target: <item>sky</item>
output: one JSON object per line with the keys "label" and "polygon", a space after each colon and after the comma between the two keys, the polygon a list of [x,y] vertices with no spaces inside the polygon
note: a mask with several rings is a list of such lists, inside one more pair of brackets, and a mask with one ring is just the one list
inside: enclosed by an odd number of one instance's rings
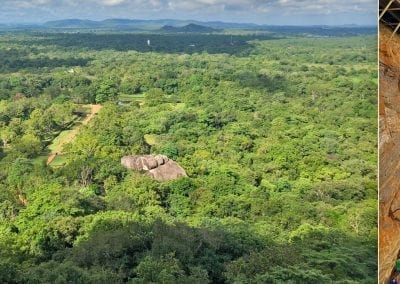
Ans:
{"label": "sky", "polygon": [[206,21],[243,22],[262,24],[287,25],[344,25],[348,24],[369,25],[376,25],[377,19],[377,0],[372,0],[0,0],[0,23],[40,23],[51,20],[68,19],[80,19],[101,20],[109,18],[142,19],[186,19]]}

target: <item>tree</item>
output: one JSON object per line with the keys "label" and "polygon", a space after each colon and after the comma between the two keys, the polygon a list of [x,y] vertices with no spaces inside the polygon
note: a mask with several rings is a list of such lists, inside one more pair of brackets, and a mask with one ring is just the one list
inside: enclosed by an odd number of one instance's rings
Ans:
{"label": "tree", "polygon": [[98,87],[96,97],[96,102],[99,103],[103,103],[110,100],[114,100],[117,98],[118,92],[116,84],[111,79],[107,79],[102,81],[98,84]]}
{"label": "tree", "polygon": [[146,92],[145,102],[147,106],[151,107],[156,106],[162,104],[165,100],[164,95],[162,90],[158,88],[154,88],[156,89],[150,89],[150,90]]}

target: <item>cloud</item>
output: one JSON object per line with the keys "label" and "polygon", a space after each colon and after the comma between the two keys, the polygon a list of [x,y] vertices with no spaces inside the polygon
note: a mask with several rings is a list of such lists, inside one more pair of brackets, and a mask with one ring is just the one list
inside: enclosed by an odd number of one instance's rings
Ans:
{"label": "cloud", "polygon": [[[229,19],[233,21],[242,19],[263,21],[274,18],[292,16],[292,22],[300,15],[317,18],[325,15],[346,14],[366,18],[366,13],[373,22],[377,9],[377,4],[375,0],[146,0],[40,0],[0,0],[2,7],[0,11],[0,22],[7,18],[11,18],[10,11],[15,11],[15,14],[28,13],[31,19],[46,18],[98,18],[116,17],[135,18],[162,18],[171,17],[180,18],[197,17],[197,19],[207,19],[212,18],[216,20]],[[339,22],[342,17],[336,17]]]}
{"label": "cloud", "polygon": [[185,11],[185,10],[208,9],[214,7],[229,9],[237,10],[250,11],[269,11],[273,8],[277,8],[289,10],[304,11],[311,11],[320,12],[324,10],[339,11],[370,11],[377,6],[376,1],[372,0],[171,0],[167,1],[163,0],[152,0],[148,1],[142,0],[88,0],[84,1],[72,0],[3,0],[4,5],[9,6],[37,7],[44,6],[54,7],[57,6],[64,6],[73,3],[80,3],[81,6],[123,6],[126,8],[142,8],[155,7],[167,9],[172,8],[172,9]]}
{"label": "cloud", "polygon": [[294,13],[308,13],[313,12],[319,14],[323,14],[327,11],[336,12],[346,12],[374,11],[377,5],[375,1],[367,0],[229,0],[182,0],[184,1],[171,0],[169,3],[169,7],[178,10],[194,10],[199,9],[222,8],[223,10],[248,11],[267,13],[271,11],[277,12]]}
{"label": "cloud", "polygon": [[119,5],[127,1],[123,0],[104,0],[100,2],[102,4],[106,6],[112,6]]}

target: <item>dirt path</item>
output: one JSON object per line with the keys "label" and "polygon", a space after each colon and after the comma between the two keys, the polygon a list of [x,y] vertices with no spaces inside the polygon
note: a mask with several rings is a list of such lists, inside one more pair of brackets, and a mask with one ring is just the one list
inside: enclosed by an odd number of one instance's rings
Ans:
{"label": "dirt path", "polygon": [[102,105],[96,104],[92,104],[91,107],[91,113],[82,121],[82,125],[87,125],[90,121],[91,120],[92,120],[97,113],[99,113],[102,107]]}
{"label": "dirt path", "polygon": [[52,152],[49,156],[47,160],[47,165],[49,165],[53,162],[57,155],[62,154],[62,151],[65,145],[65,144],[69,143],[75,139],[75,138],[78,134],[81,127],[88,124],[102,108],[102,105],[96,104],[92,104],[91,106],[91,110],[90,114],[86,116],[84,120],[82,120],[80,125],[70,130],[66,136],[64,137],[63,142],[58,145],[57,146]]}
{"label": "dirt path", "polygon": [[51,153],[48,158],[47,161],[47,165],[49,165],[53,162],[56,157],[56,154]]}

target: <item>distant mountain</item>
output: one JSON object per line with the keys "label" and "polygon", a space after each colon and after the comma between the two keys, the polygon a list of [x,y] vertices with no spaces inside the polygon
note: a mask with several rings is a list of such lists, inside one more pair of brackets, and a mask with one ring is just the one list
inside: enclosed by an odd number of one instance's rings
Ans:
{"label": "distant mountain", "polygon": [[161,31],[165,32],[176,33],[211,33],[220,31],[222,30],[214,29],[214,28],[201,25],[199,25],[191,23],[191,24],[186,25],[181,27],[177,27],[169,25],[164,25],[161,29]]}
{"label": "distant mountain", "polygon": [[224,22],[218,21],[200,22],[195,22],[195,21],[192,23],[198,23],[211,27],[219,29],[229,28],[246,29],[255,28],[260,26],[260,25],[252,23],[240,23]]}
{"label": "distant mountain", "polygon": [[49,21],[44,24],[44,26],[51,28],[95,28],[99,27],[99,22],[90,20],[72,19],[67,19],[63,20]]}
{"label": "distant mountain", "polygon": [[253,28],[259,26],[255,24],[227,23],[216,21],[208,22],[204,22],[192,20],[179,20],[169,19],[151,20],[129,19],[107,19],[102,21],[98,21],[74,19],[67,19],[63,20],[59,20],[46,22],[41,26],[48,28],[118,28],[149,29],[157,30],[165,28],[183,28],[186,26],[187,31],[183,30],[175,32],[214,32],[211,30],[207,31],[205,28],[219,29],[230,28]]}
{"label": "distant mountain", "polygon": [[340,36],[354,36],[362,34],[377,34],[377,26],[358,26],[354,25],[334,26],[319,25],[309,26],[287,26],[265,25],[260,25],[248,23],[230,23],[215,21],[204,22],[192,20],[158,19],[160,20],[124,19],[116,19],[107,19],[102,21],[98,21],[75,19],[70,19],[47,22],[41,25],[25,26],[27,25],[15,25],[7,27],[0,27],[2,30],[15,28],[18,29],[36,29],[40,30],[45,29],[92,29],[90,30],[101,29],[115,31],[143,31],[173,33],[211,33],[225,29],[240,29],[254,31],[258,31],[264,33],[272,33],[284,36],[306,36],[304,37],[317,36],[331,37]]}

